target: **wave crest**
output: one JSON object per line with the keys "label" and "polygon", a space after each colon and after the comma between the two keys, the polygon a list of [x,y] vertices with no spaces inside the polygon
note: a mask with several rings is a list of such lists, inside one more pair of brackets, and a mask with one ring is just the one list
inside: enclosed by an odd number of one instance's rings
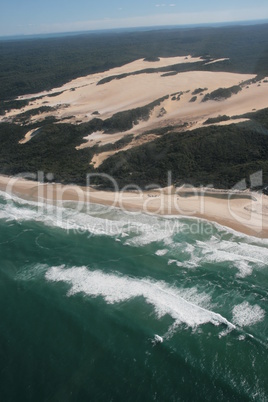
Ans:
{"label": "wave crest", "polygon": [[208,309],[210,298],[207,294],[203,293],[199,294],[195,288],[180,290],[162,281],[154,281],[148,278],[140,279],[127,276],[121,276],[114,274],[106,274],[99,270],[91,271],[85,267],[79,267],[65,268],[65,266],[59,266],[57,267],[51,267],[47,272],[45,276],[48,281],[68,283],[71,287],[68,293],[69,296],[79,293],[83,293],[92,297],[102,296],[107,303],[117,303],[130,300],[136,297],[143,297],[148,304],[152,305],[158,318],[169,315],[175,320],[175,324],[178,325],[183,323],[193,328],[206,323],[211,323],[217,326],[221,324],[226,325],[230,330],[236,327],[221,315]]}

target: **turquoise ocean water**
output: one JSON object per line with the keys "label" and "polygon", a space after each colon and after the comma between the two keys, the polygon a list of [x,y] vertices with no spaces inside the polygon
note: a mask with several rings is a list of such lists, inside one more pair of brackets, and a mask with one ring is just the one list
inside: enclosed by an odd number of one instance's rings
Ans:
{"label": "turquoise ocean water", "polygon": [[267,304],[268,266],[268,241],[246,236],[216,225],[192,219],[159,217],[140,214],[128,214],[116,209],[95,205],[77,212],[74,205],[67,203],[61,207],[46,206],[0,193],[0,393],[0,401],[268,401],[268,308]]}

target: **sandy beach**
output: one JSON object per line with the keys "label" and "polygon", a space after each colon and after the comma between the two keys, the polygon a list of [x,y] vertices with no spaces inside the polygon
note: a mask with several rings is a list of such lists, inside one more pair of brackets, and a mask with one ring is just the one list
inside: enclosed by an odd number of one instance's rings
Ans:
{"label": "sandy beach", "polygon": [[193,217],[201,218],[225,226],[242,233],[261,238],[268,238],[268,197],[259,193],[244,191],[230,191],[200,188],[171,187],[146,191],[109,191],[97,190],[91,187],[82,187],[73,185],[45,184],[14,177],[0,176],[0,190],[20,197],[29,200],[42,202],[46,201],[55,204],[60,204],[64,201],[71,201],[79,203],[94,203],[114,207],[118,207],[126,211],[152,214]]}
{"label": "sandy beach", "polygon": [[[188,55],[183,57],[160,58],[157,62],[150,62],[140,59],[128,64],[103,72],[75,79],[58,88],[37,94],[20,96],[20,100],[31,99],[30,103],[21,110],[11,110],[1,117],[0,121],[11,121],[22,112],[29,112],[44,105],[52,107],[54,110],[31,116],[30,123],[37,123],[49,116],[54,116],[59,122],[63,119],[67,122],[75,124],[87,122],[96,117],[103,119],[109,118],[115,113],[143,106],[161,98],[160,105],[154,107],[148,118],[137,121],[131,130],[109,134],[99,131],[90,133],[76,149],[79,150],[88,147],[112,144],[130,133],[133,139],[121,149],[96,152],[92,159],[95,168],[99,167],[105,159],[116,153],[154,140],[157,136],[153,131],[171,125],[175,126],[178,133],[187,130],[191,130],[202,127],[208,118],[214,118],[220,115],[226,115],[231,119],[217,123],[221,125],[243,122],[246,118],[232,118],[232,116],[240,116],[253,110],[252,98],[254,98],[254,110],[259,110],[267,106],[267,95],[268,81],[253,82],[254,75],[222,72],[200,71],[191,71],[168,75],[156,71],[148,75],[145,70],[149,68],[154,69],[177,64],[202,62],[201,58]],[[0,189],[28,199],[58,203],[65,201],[73,201],[81,203],[94,203],[121,208],[127,211],[134,211],[164,215],[175,215],[202,218],[250,235],[268,238],[268,197],[258,193],[236,192],[207,189],[170,188],[147,191],[103,191],[90,187],[80,187],[72,185],[44,184],[26,180],[0,176]],[[202,102],[203,96],[219,88],[227,88],[235,85],[242,85],[239,93],[225,99]],[[22,147],[38,133],[39,129],[35,128],[27,132],[24,138],[19,141]],[[99,81],[126,73],[124,78],[109,80],[100,86]],[[219,59],[208,62],[213,64],[224,60]],[[149,134],[143,134],[149,129],[151,130]]]}

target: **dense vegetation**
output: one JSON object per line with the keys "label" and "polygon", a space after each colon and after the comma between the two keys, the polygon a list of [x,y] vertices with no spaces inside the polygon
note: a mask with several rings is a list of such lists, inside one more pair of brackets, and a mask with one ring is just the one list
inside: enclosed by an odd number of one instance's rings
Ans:
{"label": "dense vegetation", "polygon": [[206,66],[204,62],[200,61],[201,62],[188,63],[178,64],[167,66],[155,68],[148,68],[140,70],[122,74],[109,76],[104,78],[99,81],[97,85],[102,85],[106,83],[110,82],[114,80],[119,80],[131,76],[139,75],[144,74],[151,74],[155,73],[164,72],[165,73],[160,76],[165,77],[189,71],[206,70],[212,70],[207,66]]}
{"label": "dense vegetation", "polygon": [[206,69],[214,71],[229,71],[268,75],[268,24],[252,26],[238,26],[214,28],[170,29],[153,30],[145,32],[121,32],[94,33],[57,38],[0,41],[0,101],[13,98],[18,95],[37,92],[59,86],[71,79],[84,75],[108,69],[141,58],[153,60],[158,57],[183,56],[190,54],[194,56],[204,56],[203,60],[209,60],[208,55],[214,58],[227,58],[231,60],[207,65]]}
{"label": "dense vegetation", "polygon": [[41,107],[33,109],[31,109],[25,112],[21,113],[16,116],[16,122],[20,124],[24,124],[30,122],[32,116],[35,116],[43,113],[55,111],[57,108],[58,107],[42,106]]}
{"label": "dense vegetation", "polygon": [[206,94],[202,100],[202,102],[205,102],[210,100],[214,100],[218,101],[229,98],[230,97],[235,94],[236,94],[242,90],[241,86],[240,85],[236,85],[228,88],[219,88],[210,93]]}
{"label": "dense vegetation", "polygon": [[229,116],[225,115],[220,115],[218,116],[213,118],[209,118],[202,124],[204,125],[211,124],[215,124],[223,121],[227,121],[231,119]]}
{"label": "dense vegetation", "polygon": [[46,173],[53,173],[56,181],[64,183],[72,183],[85,184],[86,174],[93,170],[89,164],[94,152],[94,148],[77,151],[75,147],[81,144],[83,138],[86,134],[82,127],[67,124],[47,125],[40,129],[36,135],[26,144],[19,144],[18,141],[21,140],[29,129],[13,124],[8,124],[2,123],[0,126],[0,141],[1,145],[0,152],[0,165],[1,173],[14,175],[26,172],[37,173],[37,171],[43,171]]}
{"label": "dense vegetation", "polygon": [[197,96],[193,96],[189,101],[190,102],[195,102],[197,100]]}
{"label": "dense vegetation", "polygon": [[117,150],[121,149],[128,145],[130,143],[131,143],[134,137],[132,134],[127,134],[129,135],[126,135],[114,143],[110,143],[103,145],[98,146],[97,151],[97,153],[100,153]]}
{"label": "dense vegetation", "polygon": [[[84,137],[93,126],[92,122],[74,126],[70,124],[48,124],[41,128],[33,138],[26,144],[18,144],[30,127],[24,127],[13,124],[0,123],[0,172],[6,174],[18,174],[26,171],[35,173],[39,170],[49,173],[53,172],[56,182],[86,184],[86,174],[92,172],[103,172],[113,175],[118,181],[121,187],[127,184],[133,183],[144,186],[154,183],[166,186],[167,174],[168,169],[172,172],[173,183],[178,184],[188,182],[196,185],[205,184],[212,184],[217,187],[230,188],[242,179],[259,170],[264,170],[264,184],[268,182],[268,109],[244,115],[252,120],[242,125],[216,126],[181,133],[178,128],[171,126],[159,129],[158,138],[148,143],[120,152],[106,160],[96,171],[90,162],[94,153],[106,151],[113,149],[120,149],[132,140],[132,136],[127,136],[113,145],[88,148],[79,151],[74,148],[81,144]],[[100,119],[95,119],[97,125]]]}
{"label": "dense vegetation", "polygon": [[[171,171],[174,184],[190,183],[196,185],[205,185],[212,184],[216,187],[223,188],[230,188],[244,178],[248,180],[249,175],[259,170],[263,170],[265,183],[268,183],[268,125],[262,129],[267,133],[256,131],[252,125],[234,125],[224,126],[226,127],[216,126],[195,130],[191,132],[178,133],[174,132],[158,138],[151,142],[115,155],[106,160],[100,167],[102,171],[112,174],[119,182],[121,187],[131,182],[140,184],[144,186],[153,183],[161,185],[167,185],[167,171]],[[265,112],[267,120],[268,108]]]}
{"label": "dense vegetation", "polygon": [[200,94],[208,89],[209,88],[199,88],[195,89],[192,93],[192,95],[195,95]]}

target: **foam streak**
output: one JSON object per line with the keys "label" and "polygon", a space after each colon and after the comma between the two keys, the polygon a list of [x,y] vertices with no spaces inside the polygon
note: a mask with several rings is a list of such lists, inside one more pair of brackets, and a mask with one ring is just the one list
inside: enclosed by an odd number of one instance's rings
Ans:
{"label": "foam streak", "polygon": [[[154,281],[150,279],[139,279],[126,276],[120,276],[113,274],[107,274],[100,271],[91,271],[84,267],[74,267],[67,269],[63,266],[49,268],[46,274],[46,279],[50,281],[59,282],[63,281],[71,285],[71,289],[67,294],[71,296],[80,292],[93,297],[102,296],[106,302],[111,304],[129,300],[136,297],[144,297],[147,303],[153,305],[157,317],[160,318],[167,314],[171,316],[177,324],[183,323],[192,328],[209,322],[216,326],[223,324],[229,328],[234,330],[235,326],[219,314],[212,311],[201,305],[208,304],[208,296],[204,298],[204,294],[198,294],[196,290],[180,290],[161,281]],[[194,298],[194,302],[190,301]]]}

